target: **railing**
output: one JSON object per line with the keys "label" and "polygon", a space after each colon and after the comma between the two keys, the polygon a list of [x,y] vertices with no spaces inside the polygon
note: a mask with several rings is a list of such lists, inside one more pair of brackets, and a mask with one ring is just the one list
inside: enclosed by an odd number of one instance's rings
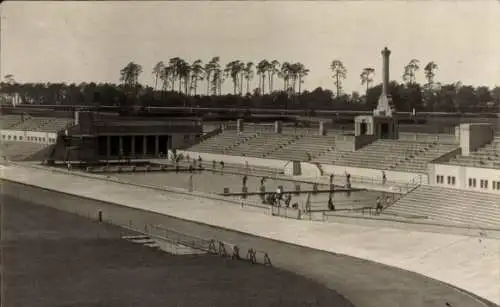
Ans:
{"label": "railing", "polygon": [[223,257],[229,257],[235,260],[246,260],[253,264],[262,264],[270,266],[272,265],[270,257],[267,252],[250,247],[247,251],[245,256],[241,255],[244,253],[240,250],[240,246],[219,240],[204,238],[167,228],[160,225],[147,225],[145,231],[146,234],[150,234],[162,238],[164,238],[171,242],[175,242],[175,244],[181,245]]}
{"label": "railing", "polygon": [[[73,175],[83,177],[91,178],[104,181],[130,185],[159,191],[205,198],[213,200],[232,203],[240,205],[242,208],[247,207],[270,210],[268,205],[263,205],[251,200],[235,199],[217,195],[212,193],[205,193],[197,191],[190,191],[186,189],[164,186],[158,186],[136,183],[120,178],[115,178],[115,177],[76,171],[69,171],[65,169],[49,168],[37,165],[26,164],[22,164],[11,161],[4,161],[8,164],[23,167],[28,167],[42,170],[47,172],[62,173],[67,173],[69,172]],[[265,214],[270,214],[267,210]]]}
{"label": "railing", "polygon": [[292,208],[273,205],[275,206],[271,206],[271,215],[274,216],[287,218],[296,219],[302,219],[302,211],[299,209]]}
{"label": "railing", "polygon": [[[393,187],[391,192],[396,193],[404,193],[407,188],[408,183],[402,183],[397,181],[387,180],[384,181],[382,176],[375,176],[371,177],[357,176],[351,175],[351,185],[358,184],[364,184],[371,185]],[[334,174],[334,184],[344,186],[346,182],[346,174]],[[325,179],[325,183],[321,184],[327,185],[325,176],[331,175],[331,173],[324,173],[324,176],[320,176]],[[414,178],[422,178],[418,176]],[[317,182],[319,178],[316,178]]]}
{"label": "railing", "polygon": [[399,194],[398,195],[392,194],[388,200],[386,202],[383,208],[383,210],[384,210],[388,208],[394,204],[402,198],[409,194],[421,186],[422,182],[421,181],[421,176],[419,176],[412,178],[405,186],[405,193]]}
{"label": "railing", "polygon": [[[201,162],[204,167],[206,171],[232,173],[252,175],[256,176],[261,175],[270,178],[284,173],[282,169],[269,168],[263,167],[258,167],[250,165],[247,166],[238,164],[224,163],[224,168],[221,168],[220,163],[222,161],[215,161],[216,163],[215,168],[213,165],[213,161],[202,160]],[[178,163],[188,165],[192,164],[197,159],[194,157],[188,157],[179,161]]]}

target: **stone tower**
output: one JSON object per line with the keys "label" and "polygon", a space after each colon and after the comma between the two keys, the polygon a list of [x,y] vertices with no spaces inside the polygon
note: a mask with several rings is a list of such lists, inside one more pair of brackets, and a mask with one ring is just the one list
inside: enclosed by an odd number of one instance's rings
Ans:
{"label": "stone tower", "polygon": [[[374,139],[399,139],[398,122],[396,117],[394,105],[391,97],[389,93],[389,59],[391,52],[386,46],[382,51],[382,92],[379,98],[377,108],[373,110],[373,115],[367,115],[357,116],[355,119],[355,135],[359,137],[370,136]],[[366,140],[370,142],[370,137]]]}
{"label": "stone tower", "polygon": [[389,93],[389,59],[391,52],[386,46],[381,52],[383,61],[382,62],[382,92],[379,98],[377,107],[374,111],[374,116],[385,116],[392,117],[395,112],[394,106],[392,100],[392,98]]}

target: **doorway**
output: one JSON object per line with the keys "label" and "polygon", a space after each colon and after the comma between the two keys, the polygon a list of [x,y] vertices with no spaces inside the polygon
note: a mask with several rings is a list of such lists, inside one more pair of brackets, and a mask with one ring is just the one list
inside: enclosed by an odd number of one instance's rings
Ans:
{"label": "doorway", "polygon": [[381,123],[381,137],[382,139],[386,139],[390,137],[390,127],[388,123]]}
{"label": "doorway", "polygon": [[367,133],[367,125],[366,121],[363,120],[360,124],[360,135],[366,135]]}

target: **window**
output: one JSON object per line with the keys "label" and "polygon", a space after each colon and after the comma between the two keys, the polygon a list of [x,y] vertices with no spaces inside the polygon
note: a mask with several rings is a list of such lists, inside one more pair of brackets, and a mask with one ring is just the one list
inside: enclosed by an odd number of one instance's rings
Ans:
{"label": "window", "polygon": [[480,181],[480,188],[485,189],[489,188],[488,187],[488,180],[482,179]]}
{"label": "window", "polygon": [[11,140],[11,135],[9,135],[8,138],[8,140]]}
{"label": "window", "polygon": [[493,181],[492,188],[493,189],[500,190],[500,181]]}
{"label": "window", "polygon": [[17,140],[17,136],[14,135],[13,138],[15,140]]}
{"label": "window", "polygon": [[442,175],[437,175],[436,178],[436,183],[441,184],[445,183],[444,182],[444,176]]}
{"label": "window", "polygon": [[4,135],[2,135],[2,139],[5,139],[7,137]]}
{"label": "window", "polygon": [[19,140],[23,140],[23,137],[21,136],[20,135]]}
{"label": "window", "polygon": [[452,176],[452,183],[450,184],[455,185],[456,183],[456,177],[454,176]]}
{"label": "window", "polygon": [[450,185],[451,183],[451,176],[447,176],[447,184]]}
{"label": "window", "polygon": [[476,179],[474,178],[469,178],[468,183],[469,183],[469,187],[476,187]]}

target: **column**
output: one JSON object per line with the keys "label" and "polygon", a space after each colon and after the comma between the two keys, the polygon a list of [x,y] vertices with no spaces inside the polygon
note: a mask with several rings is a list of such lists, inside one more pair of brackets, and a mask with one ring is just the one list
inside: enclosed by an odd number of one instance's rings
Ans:
{"label": "column", "polygon": [[155,137],[155,156],[157,157],[159,154],[159,136],[157,135],[153,136]]}
{"label": "column", "polygon": [[244,124],[243,119],[237,119],[237,133],[240,133],[244,131]]}
{"label": "column", "polygon": [[119,155],[122,156],[124,152],[123,149],[123,136],[119,136]]}
{"label": "column", "polygon": [[322,121],[320,121],[319,124],[319,135],[322,136],[326,135],[324,126],[324,122]]}
{"label": "column", "polygon": [[132,135],[131,138],[131,149],[130,151],[132,156],[135,156],[135,135]]}
{"label": "column", "polygon": [[391,52],[386,46],[382,51],[383,61],[383,69],[382,73],[383,77],[382,88],[382,95],[386,96],[390,93],[388,92],[389,80],[389,59]]}
{"label": "column", "polygon": [[143,138],[143,156],[146,156],[147,154],[147,136],[144,135]]}
{"label": "column", "polygon": [[109,159],[111,155],[111,138],[110,136],[106,136],[106,157]]}
{"label": "column", "polygon": [[282,133],[282,126],[280,121],[275,121],[274,125],[275,127],[274,126],[275,133]]}

